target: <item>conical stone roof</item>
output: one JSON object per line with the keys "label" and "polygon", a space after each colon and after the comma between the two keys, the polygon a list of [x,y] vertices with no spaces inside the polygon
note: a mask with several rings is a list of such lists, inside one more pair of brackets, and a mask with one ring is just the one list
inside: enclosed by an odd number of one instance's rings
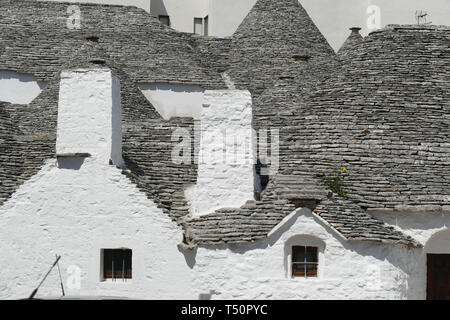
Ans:
{"label": "conical stone roof", "polygon": [[241,89],[249,89],[253,95],[258,95],[265,89],[287,74],[294,74],[309,63],[314,63],[318,61],[326,62],[331,57],[335,55],[333,50],[306,12],[297,0],[259,0],[252,9],[234,34],[232,40],[230,56],[230,74],[237,87]]}
{"label": "conical stone roof", "polygon": [[[87,38],[96,38],[110,56],[123,64],[122,69],[136,82],[173,82],[199,85],[207,89],[224,89],[224,84],[219,74],[202,66],[199,52],[195,51],[191,35],[178,32],[164,25],[145,11],[134,7],[81,3],[77,3],[80,13],[79,28],[73,27],[70,19],[71,13],[67,11],[71,3],[16,0],[0,0],[0,7],[8,10],[0,10],[0,44],[0,65],[0,69],[32,74],[40,81],[50,81],[61,69],[61,65],[81,47]],[[2,55],[1,45],[6,47]]]}
{"label": "conical stone roof", "polygon": [[361,43],[363,39],[362,35],[358,32],[362,29],[358,27],[353,27],[349,29],[352,31],[352,32],[341,47],[338,52],[338,55],[342,57],[345,56],[354,49],[354,47]]}

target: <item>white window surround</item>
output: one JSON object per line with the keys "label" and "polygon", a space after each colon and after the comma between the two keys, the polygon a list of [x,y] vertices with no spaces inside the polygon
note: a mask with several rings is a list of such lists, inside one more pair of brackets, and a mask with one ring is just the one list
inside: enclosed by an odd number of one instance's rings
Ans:
{"label": "white window surround", "polygon": [[[134,279],[136,278],[136,268],[134,267],[136,262],[135,251],[130,247],[124,247],[104,246],[106,247],[99,248],[96,255],[94,256],[96,260],[100,262],[96,267],[99,276],[98,280],[100,283],[100,285],[111,285],[132,284]],[[104,277],[104,249],[125,249],[133,251],[132,258],[132,271],[133,277],[130,279],[112,279]]]}
{"label": "white window surround", "polygon": [[[286,241],[284,247],[284,258],[285,274],[286,278],[294,280],[304,281],[308,281],[316,279],[319,279],[323,277],[323,268],[325,257],[324,258],[325,247],[325,243],[323,240],[311,235],[303,234],[293,236]],[[318,268],[316,277],[292,277],[292,246],[301,246],[318,247]]]}

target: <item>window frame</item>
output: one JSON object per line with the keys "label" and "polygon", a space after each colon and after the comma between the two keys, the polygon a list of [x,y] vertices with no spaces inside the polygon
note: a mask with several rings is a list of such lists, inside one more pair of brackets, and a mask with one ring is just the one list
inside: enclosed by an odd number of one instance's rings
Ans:
{"label": "window frame", "polygon": [[[171,26],[171,22],[170,17],[169,15],[158,15],[158,20],[163,24],[169,27]],[[167,18],[168,24],[163,23],[161,20],[161,18]]]}
{"label": "window frame", "polygon": [[[204,30],[204,19],[201,17],[194,17],[193,24],[193,33],[200,36],[203,36]],[[201,21],[200,31],[200,35],[199,33],[196,33],[196,20],[199,21]]]}
{"label": "window frame", "polygon": [[[296,278],[302,277],[303,278],[307,278],[311,277],[318,278],[319,260],[319,253],[320,249],[316,246],[298,245],[291,245],[291,259],[290,263],[291,267],[291,277]],[[304,250],[304,262],[298,261],[294,261],[294,250],[298,249],[301,248]],[[315,261],[308,261],[307,252],[308,248],[314,249]],[[303,272],[296,271],[294,267],[296,264],[300,265],[304,265],[304,269]],[[314,266],[312,271],[308,272],[306,267],[309,265],[313,265]]]}
{"label": "window frame", "polygon": [[[105,248],[101,250],[101,281],[111,281],[113,282],[118,280],[127,281],[131,281],[133,278],[133,250],[128,248]],[[121,253],[122,267],[120,268],[121,272],[117,274],[114,269],[114,263],[117,259],[117,255],[118,251],[122,251]],[[107,269],[108,268],[107,263],[107,251],[112,251],[109,253],[112,263],[111,270]],[[111,271],[111,274],[108,272]],[[114,276],[117,275],[117,277]]]}

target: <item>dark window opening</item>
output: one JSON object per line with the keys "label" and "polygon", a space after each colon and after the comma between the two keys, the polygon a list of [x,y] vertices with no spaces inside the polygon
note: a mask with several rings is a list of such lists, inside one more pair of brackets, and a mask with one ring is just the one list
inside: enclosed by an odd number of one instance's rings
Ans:
{"label": "dark window opening", "polygon": [[96,42],[96,43],[99,42],[99,37],[97,36],[90,36],[86,37],[86,39],[87,41]]}
{"label": "dark window opening", "polygon": [[318,265],[318,247],[302,246],[292,246],[292,277],[317,277]]}
{"label": "dark window opening", "polygon": [[132,279],[132,250],[128,249],[103,249],[103,279],[121,279],[123,280],[128,279]]}
{"label": "dark window opening", "polygon": [[427,254],[427,300],[450,300],[450,254]]}
{"label": "dark window opening", "polygon": [[256,200],[261,200],[261,194],[266,188],[269,182],[269,175],[263,175],[262,173],[262,169],[264,169],[264,171],[268,171],[268,166],[261,163],[262,162],[258,159],[257,158],[257,162],[255,165],[255,171],[259,184],[260,189],[259,190],[255,190],[255,196]]}
{"label": "dark window opening", "polygon": [[295,60],[293,61],[302,62],[308,62],[310,58],[309,56],[298,55],[294,55],[291,57]]}
{"label": "dark window opening", "polygon": [[168,26],[170,26],[170,17],[166,15],[159,15],[159,17],[158,17],[160,22],[165,25]]}
{"label": "dark window opening", "polygon": [[105,65],[106,63],[106,61],[102,59],[93,59],[89,61],[90,63],[100,65]]}

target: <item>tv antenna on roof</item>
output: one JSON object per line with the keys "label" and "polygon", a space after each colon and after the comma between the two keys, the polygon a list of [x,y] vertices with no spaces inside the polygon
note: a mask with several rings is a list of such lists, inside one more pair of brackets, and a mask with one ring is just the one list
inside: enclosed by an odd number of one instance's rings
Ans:
{"label": "tv antenna on roof", "polygon": [[428,25],[432,23],[433,22],[427,22],[427,18],[428,14],[426,11],[418,10],[416,10],[415,15],[416,20],[418,25]]}

